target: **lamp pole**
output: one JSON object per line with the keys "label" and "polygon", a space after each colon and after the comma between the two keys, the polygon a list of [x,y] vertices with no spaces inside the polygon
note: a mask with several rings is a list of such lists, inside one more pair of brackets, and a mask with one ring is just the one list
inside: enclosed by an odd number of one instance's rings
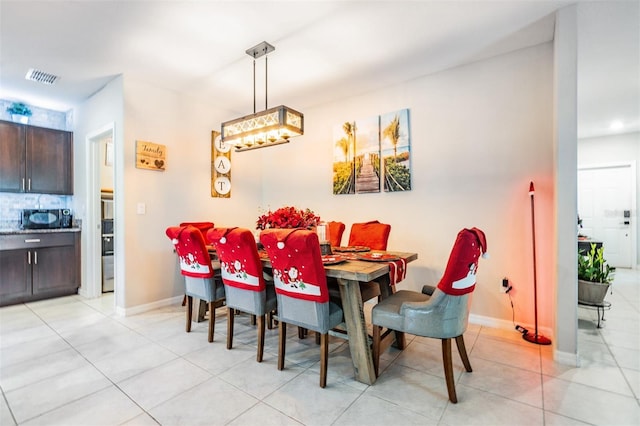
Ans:
{"label": "lamp pole", "polygon": [[535,233],[535,218],[534,197],[535,191],[533,182],[530,182],[529,192],[531,203],[532,236],[533,254],[533,267],[534,289],[534,304],[535,326],[535,334],[531,334],[528,332],[523,333],[523,339],[532,343],[543,345],[547,345],[551,344],[551,340],[544,336],[538,334],[538,323],[537,300],[537,275]]}

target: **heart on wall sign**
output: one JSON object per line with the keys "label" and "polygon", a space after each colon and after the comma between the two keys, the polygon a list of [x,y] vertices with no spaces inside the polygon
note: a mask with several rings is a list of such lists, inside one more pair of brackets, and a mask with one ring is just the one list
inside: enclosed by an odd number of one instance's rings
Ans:
{"label": "heart on wall sign", "polygon": [[136,140],[136,168],[159,171],[164,171],[166,167],[166,145],[156,144],[151,142]]}

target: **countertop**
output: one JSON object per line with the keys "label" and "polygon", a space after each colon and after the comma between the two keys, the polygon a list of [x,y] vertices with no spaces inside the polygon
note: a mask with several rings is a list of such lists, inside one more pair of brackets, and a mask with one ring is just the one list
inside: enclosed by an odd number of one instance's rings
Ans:
{"label": "countertop", "polygon": [[78,227],[73,227],[71,228],[66,228],[44,229],[30,229],[26,230],[20,229],[0,229],[0,236],[5,235],[30,234],[56,233],[65,232],[80,232],[82,228]]}

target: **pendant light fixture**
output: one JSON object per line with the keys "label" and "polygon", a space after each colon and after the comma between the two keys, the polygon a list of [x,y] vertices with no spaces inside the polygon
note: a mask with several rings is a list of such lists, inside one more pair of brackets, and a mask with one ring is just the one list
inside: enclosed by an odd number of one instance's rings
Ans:
{"label": "pendant light fixture", "polygon": [[[275,50],[274,46],[265,41],[245,51],[253,59],[254,109],[253,114],[228,121],[222,123],[221,128],[222,141],[227,144],[234,145],[236,152],[250,150],[287,143],[291,137],[302,135],[304,131],[304,119],[303,114],[283,105],[272,108],[267,108],[267,73],[268,69],[267,54]],[[265,56],[265,110],[256,113],[256,76],[255,69],[256,59]]]}

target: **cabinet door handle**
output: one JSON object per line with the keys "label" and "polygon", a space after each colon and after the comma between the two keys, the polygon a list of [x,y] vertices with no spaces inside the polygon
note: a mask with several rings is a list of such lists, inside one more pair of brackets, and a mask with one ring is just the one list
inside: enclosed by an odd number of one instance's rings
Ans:
{"label": "cabinet door handle", "polygon": [[25,243],[38,243],[42,241],[38,238],[33,238],[35,239],[25,239]]}
{"label": "cabinet door handle", "polygon": [[31,180],[32,179],[28,178],[28,191],[31,191]]}
{"label": "cabinet door handle", "polygon": [[28,253],[28,264],[31,265],[31,253],[30,251],[26,252]]}
{"label": "cabinet door handle", "polygon": [[37,265],[38,264],[38,260],[37,251],[34,251],[34,265]]}
{"label": "cabinet door handle", "polygon": [[22,191],[26,190],[25,189],[25,178],[22,178]]}

